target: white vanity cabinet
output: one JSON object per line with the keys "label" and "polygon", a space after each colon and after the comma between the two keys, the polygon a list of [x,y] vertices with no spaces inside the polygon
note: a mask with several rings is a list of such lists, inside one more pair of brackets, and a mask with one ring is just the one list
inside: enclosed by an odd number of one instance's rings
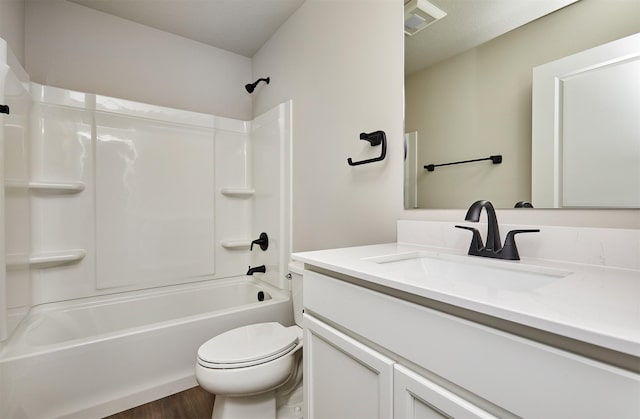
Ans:
{"label": "white vanity cabinet", "polygon": [[305,270],[304,279],[305,334],[305,393],[308,419],[342,418],[422,418],[445,417],[468,418],[492,417],[617,418],[640,418],[640,376],[636,373],[509,333],[432,308],[420,301],[387,288],[379,288],[353,277]]}
{"label": "white vanity cabinet", "polygon": [[408,419],[445,418],[449,417],[464,418],[491,418],[495,417],[453,393],[369,347],[313,317],[305,314],[304,318],[305,336],[305,386],[307,405],[307,418],[321,419],[325,418],[338,419],[364,418],[373,419],[403,418]]}

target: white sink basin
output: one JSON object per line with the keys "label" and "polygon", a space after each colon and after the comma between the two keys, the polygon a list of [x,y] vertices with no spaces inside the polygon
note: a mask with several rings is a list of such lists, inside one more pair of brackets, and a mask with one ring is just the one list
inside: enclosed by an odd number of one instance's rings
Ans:
{"label": "white sink basin", "polygon": [[530,291],[552,283],[556,280],[571,274],[571,272],[520,264],[516,262],[503,261],[470,256],[460,256],[423,252],[411,252],[413,253],[398,254],[365,259],[381,266],[388,274],[400,279],[415,281],[438,282],[442,281],[514,291]]}

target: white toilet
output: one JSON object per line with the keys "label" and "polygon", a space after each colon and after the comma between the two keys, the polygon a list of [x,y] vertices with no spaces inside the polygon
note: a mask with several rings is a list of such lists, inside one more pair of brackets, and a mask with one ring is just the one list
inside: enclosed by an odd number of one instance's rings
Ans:
{"label": "white toilet", "polygon": [[300,381],[301,372],[300,357],[302,345],[302,268],[300,264],[289,263],[289,269],[292,281],[292,298],[296,325],[287,327],[275,322],[254,324],[233,329],[216,336],[201,345],[197,352],[196,378],[200,386],[207,391],[216,395],[212,416],[213,419],[244,418],[276,418],[276,389],[286,384],[295,385],[294,380]]}

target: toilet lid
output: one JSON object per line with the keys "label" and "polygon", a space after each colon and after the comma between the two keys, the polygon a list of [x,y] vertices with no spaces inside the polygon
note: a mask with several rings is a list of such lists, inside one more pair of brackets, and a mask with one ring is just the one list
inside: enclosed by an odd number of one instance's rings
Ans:
{"label": "toilet lid", "polygon": [[210,368],[234,368],[259,364],[286,354],[294,348],[298,342],[298,335],[294,328],[287,328],[276,322],[253,324],[234,329],[221,334],[204,343],[198,350],[199,361]]}

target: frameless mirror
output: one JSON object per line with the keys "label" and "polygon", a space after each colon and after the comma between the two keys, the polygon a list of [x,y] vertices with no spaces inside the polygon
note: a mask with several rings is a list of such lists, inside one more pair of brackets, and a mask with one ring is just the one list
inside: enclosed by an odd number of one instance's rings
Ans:
{"label": "frameless mirror", "polygon": [[[539,208],[638,208],[638,203],[624,199],[626,191],[640,183],[640,155],[640,123],[632,110],[638,107],[618,101],[616,107],[630,112],[613,111],[610,115],[630,115],[633,119],[626,121],[632,132],[627,151],[623,151],[610,137],[621,129],[618,121],[603,121],[615,127],[588,141],[575,141],[563,148],[554,137],[550,143],[561,152],[544,159],[536,158],[536,170],[544,172],[546,164],[549,175],[562,174],[587,194],[595,190],[590,186],[598,176],[570,175],[576,166],[565,164],[561,153],[573,153],[567,161],[580,163],[585,174],[590,173],[584,161],[608,149],[616,154],[632,158],[631,164],[622,164],[599,173],[619,172],[599,190],[617,189],[617,200],[609,200],[605,193],[592,193],[587,205],[578,200],[538,199],[532,188],[532,102],[533,68],[640,32],[640,3],[635,0],[544,0],[528,1],[498,0],[428,0],[448,15],[411,36],[405,36],[405,208],[465,208],[477,199],[490,199],[498,208],[513,208],[517,204]],[[621,91],[637,103],[637,76],[635,86],[617,86],[619,100]],[[570,184],[556,180],[554,197]],[[580,118],[572,117],[573,126],[583,129]],[[630,184],[622,184],[614,179],[633,179]],[[599,151],[588,144],[600,144]],[[608,93],[606,88],[599,91],[600,95]],[[460,161],[469,163],[448,165]]]}

